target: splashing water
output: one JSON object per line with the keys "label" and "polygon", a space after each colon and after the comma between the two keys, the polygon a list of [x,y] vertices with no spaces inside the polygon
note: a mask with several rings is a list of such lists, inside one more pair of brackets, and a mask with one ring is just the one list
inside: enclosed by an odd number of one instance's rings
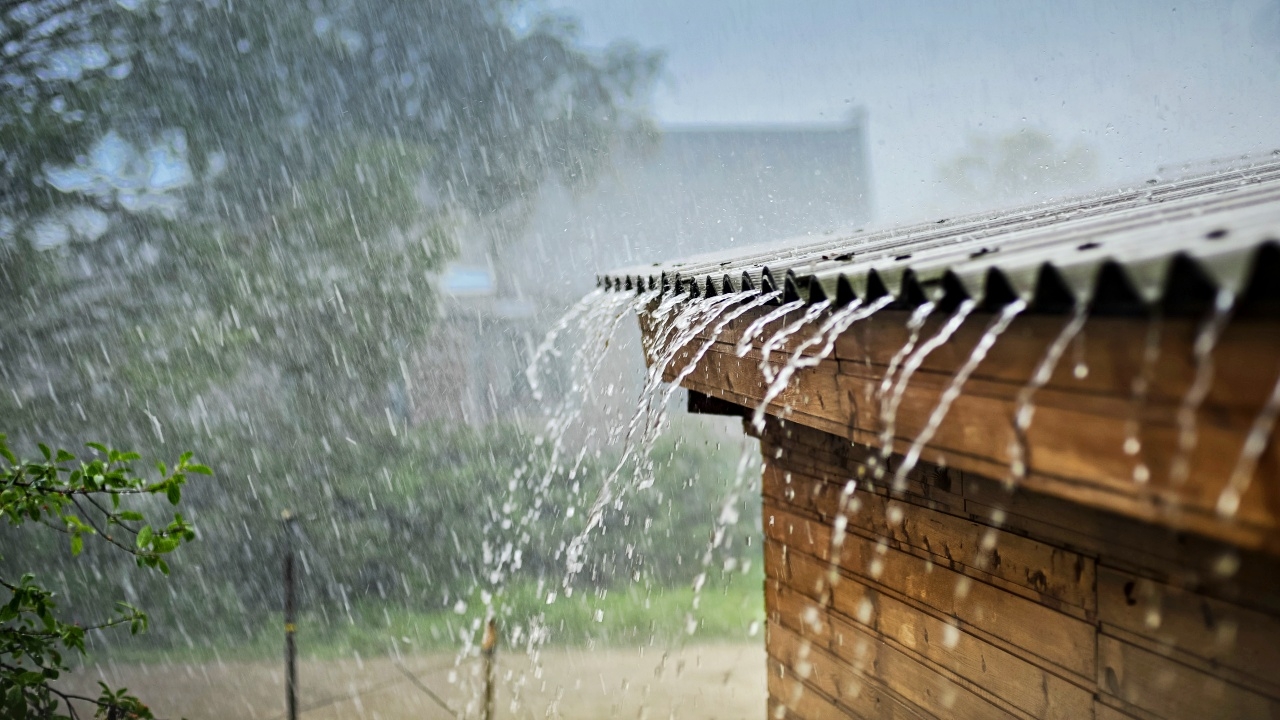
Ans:
{"label": "splashing water", "polygon": [[555,352],[556,343],[562,333],[568,328],[570,323],[589,309],[598,308],[606,295],[606,291],[600,287],[593,291],[588,293],[563,315],[545,335],[542,341],[537,347],[529,364],[525,371],[525,377],[531,389],[533,398],[539,402],[543,399],[539,374],[540,365],[546,356]]}
{"label": "splashing water", "polygon": [[1252,423],[1227,484],[1220,494],[1215,508],[1220,516],[1227,518],[1234,517],[1238,511],[1241,500],[1248,488],[1258,462],[1266,448],[1280,414],[1280,377],[1278,377],[1269,397]]}
{"label": "splashing water", "polygon": [[[664,300],[658,309],[659,321],[665,321],[665,326],[653,335],[661,338],[648,349],[651,362],[638,406],[629,423],[618,463],[603,481],[596,498],[588,512],[584,528],[568,543],[565,586],[584,568],[583,556],[588,536],[602,524],[607,507],[621,498],[616,483],[624,468],[635,458],[636,464],[632,485],[644,485],[643,477],[651,471],[651,462],[648,458],[665,414],[662,409],[669,394],[659,394],[665,372],[681,351],[711,325],[726,308],[753,295],[754,291],[745,292],[700,299],[686,294]],[[639,443],[635,435],[641,429]],[[670,313],[678,305],[679,312]],[[722,330],[728,323],[717,326]]]}
{"label": "splashing water", "polygon": [[[881,417],[885,428],[882,434],[881,460],[887,461],[893,454],[897,412],[910,379],[930,353],[947,342],[976,307],[976,303],[970,299],[966,299],[957,308],[952,315],[936,334],[918,348],[907,358],[887,405],[887,412]],[[883,461],[875,470],[877,478],[883,477],[885,465]]]}
{"label": "splashing water", "polygon": [[[623,319],[656,298],[656,291],[633,296],[597,291],[588,294],[555,323],[535,352],[526,374],[535,388],[539,386],[546,358],[561,356],[560,341],[565,333],[572,332],[578,340],[569,360],[570,385],[557,404],[547,409],[542,433],[534,441],[535,447],[546,447],[549,455],[545,469],[540,478],[527,473],[533,465],[533,457],[516,471],[508,486],[514,492],[521,482],[534,491],[534,500],[519,517],[511,517],[514,503],[501,503],[503,517],[499,525],[509,539],[486,543],[484,555],[485,572],[482,579],[485,621],[496,616],[496,591],[507,578],[508,573],[520,570],[522,558],[536,535],[532,530],[540,523],[554,480],[567,474],[571,477],[581,458],[581,453],[572,467],[566,466],[564,445],[567,433],[579,420],[605,356],[600,350],[609,345]],[[540,673],[540,647],[549,637],[547,632],[532,626],[525,637],[526,653],[532,662],[531,673]],[[461,661],[476,650],[473,635],[464,633],[457,660]],[[470,629],[476,631],[485,624],[477,618]],[[512,687],[524,687],[523,674]]]}
{"label": "splashing water", "polygon": [[[753,413],[752,424],[758,430],[763,430],[765,412],[770,403],[784,391],[795,372],[804,368],[817,366],[830,355],[839,336],[855,323],[869,317],[892,302],[892,296],[885,296],[865,308],[860,301],[853,302],[831,315],[812,336],[797,347],[770,383],[763,398]],[[816,353],[805,355],[805,351],[821,342],[821,346]]]}
{"label": "splashing water", "polygon": [[[915,467],[926,444],[933,438],[953,403],[959,396],[965,382],[986,356],[998,338],[1027,306],[1026,302],[1020,299],[1005,306],[997,317],[987,328],[967,360],[952,378],[925,426],[915,439],[894,476],[893,487],[898,491],[905,489],[906,477]],[[973,306],[973,300],[965,300],[970,304],[969,311]]]}
{"label": "splashing water", "polygon": [[[907,322],[908,339],[891,359],[877,392],[878,399],[880,403],[882,416],[887,415],[887,409],[886,401],[893,386],[893,380],[903,360],[916,348],[923,325],[936,307],[936,303],[931,301],[922,304],[913,311]],[[889,436],[893,435],[891,427]]]}
{"label": "splashing water", "polygon": [[[670,384],[665,397],[668,399],[686,378],[696,369],[697,365],[707,352],[717,341],[719,337],[732,321],[749,311],[771,302],[781,295],[781,291],[774,291],[745,303],[724,315],[712,330],[702,346],[696,351]],[[741,295],[748,295],[751,293],[745,292]]]}
{"label": "splashing water", "polygon": [[[650,412],[642,437],[641,447],[645,448],[645,452],[639,453],[638,460],[641,464],[638,469],[636,489],[645,489],[651,485],[653,480],[652,463],[648,456],[647,450],[651,448],[668,420],[669,399],[681,388],[681,383],[694,372],[711,347],[717,343],[720,336],[732,321],[749,311],[774,300],[782,294],[780,290],[753,298],[730,311],[721,314],[720,310],[754,295],[754,291],[744,291],[724,298],[734,298],[714,307],[717,312],[711,319],[719,319],[698,348],[691,354],[687,356],[681,369],[667,385],[665,390]],[[663,373],[659,373],[658,380],[662,380]]]}
{"label": "splashing water", "polygon": [[1010,474],[1005,481],[1010,490],[1013,485],[1025,478],[1028,472],[1029,461],[1027,447],[1027,433],[1031,426],[1035,414],[1034,395],[1048,383],[1073,339],[1080,333],[1088,317],[1088,307],[1086,303],[1078,302],[1071,317],[1048,347],[1028,382],[1019,392],[1016,398],[1013,418],[1014,440],[1010,446]]}
{"label": "splashing water", "polygon": [[772,351],[778,348],[799,331],[813,321],[831,306],[831,301],[825,300],[808,306],[801,317],[775,332],[761,347],[761,358],[760,365],[762,373],[767,383],[771,383],[776,375],[769,361]]}
{"label": "splashing water", "polygon": [[[701,559],[701,570],[694,582],[694,596],[691,603],[691,610],[697,610],[700,606],[701,597],[708,573],[715,556],[716,551],[724,545],[728,529],[739,521],[738,507],[746,490],[752,489],[747,481],[748,471],[759,450],[751,442],[744,442],[736,468],[734,478],[721,506],[721,510],[713,526],[709,541]],[[696,631],[696,622],[693,622],[692,612],[686,618],[686,632],[681,639],[682,646],[685,639]]]}
{"label": "splashing water", "polygon": [[1218,291],[1212,313],[1199,330],[1193,346],[1193,355],[1196,369],[1192,383],[1184,395],[1177,414],[1178,433],[1178,450],[1170,465],[1170,479],[1174,485],[1183,484],[1189,475],[1191,456],[1197,444],[1197,414],[1211,388],[1215,371],[1212,354],[1222,332],[1231,318],[1235,303],[1235,296],[1233,292],[1223,289]]}
{"label": "splashing water", "polygon": [[737,357],[744,357],[751,349],[755,340],[763,331],[766,326],[784,316],[790,312],[804,306],[804,301],[797,300],[782,305],[753,321],[744,331],[736,346],[735,351]]}

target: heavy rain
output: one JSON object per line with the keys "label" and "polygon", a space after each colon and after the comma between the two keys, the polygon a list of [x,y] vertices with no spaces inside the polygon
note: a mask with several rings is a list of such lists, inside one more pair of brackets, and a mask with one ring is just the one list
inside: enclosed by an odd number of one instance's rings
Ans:
{"label": "heavy rain", "polygon": [[923,3],[618,0],[0,0],[0,718],[383,718],[1280,717],[1280,324],[1280,3]]}

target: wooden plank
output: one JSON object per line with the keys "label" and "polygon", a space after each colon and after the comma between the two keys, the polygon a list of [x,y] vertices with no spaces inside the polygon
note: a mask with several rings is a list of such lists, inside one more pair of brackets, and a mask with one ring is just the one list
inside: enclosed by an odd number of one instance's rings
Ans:
{"label": "wooden plank", "polygon": [[1095,701],[1094,714],[1096,720],[1144,720],[1150,716],[1144,712],[1140,715],[1130,714],[1122,711],[1104,703],[1101,699]]}
{"label": "wooden plank", "polygon": [[[923,506],[950,512],[957,515],[964,514],[964,500],[960,492],[960,483],[952,479],[959,474],[922,461],[907,473],[905,489],[896,492],[890,488],[887,479],[877,481],[874,476],[874,465],[866,464],[791,441],[778,440],[776,431],[767,429],[762,439],[764,455],[773,461],[769,464],[791,472],[801,472],[820,480],[835,484],[837,491],[854,479],[863,489],[887,496],[919,499]],[[874,460],[877,464],[887,466],[890,471],[901,459],[897,457],[891,457],[886,461]],[[806,428],[807,434],[832,436]],[[858,447],[841,438],[835,439],[849,447]]]}
{"label": "wooden plank", "polygon": [[[830,618],[832,629],[832,653],[842,661],[878,680],[916,706],[937,717],[967,719],[1020,717],[978,695],[966,683],[956,681],[928,667],[894,647],[884,643],[874,634],[834,613]],[[874,661],[868,661],[869,653],[863,649],[867,646],[875,647]]]}
{"label": "wooden plank", "polygon": [[[1081,333],[1069,348],[1045,387],[1085,394],[1127,396],[1132,393],[1132,379],[1143,371],[1149,322],[1143,319],[1098,316],[1090,318]],[[1207,400],[1208,406],[1258,408],[1258,388],[1274,384],[1280,349],[1274,339],[1280,331],[1274,318],[1236,318],[1228,324],[1215,348],[1214,356],[1219,364],[1230,361],[1234,372],[1216,377]],[[1016,318],[992,349],[974,377],[1020,386],[1026,383],[1069,317],[1063,316],[1025,314]],[[1192,348],[1202,320],[1198,318],[1165,317],[1160,328],[1156,364],[1148,371],[1153,378],[1149,396],[1156,402],[1179,402],[1197,372]],[[854,325],[836,341],[834,358],[883,369],[908,339],[908,311],[884,310]],[[967,360],[992,317],[979,312],[964,323],[948,341],[924,358],[922,371],[951,375]],[[721,344],[736,344],[744,327],[771,309],[763,308],[740,315],[717,339]],[[813,333],[804,327],[774,354],[783,360]],[[921,342],[935,335],[947,317],[939,312],[927,321],[920,334]],[[797,311],[767,328],[762,337],[767,338],[773,330],[801,317]],[[1078,363],[1088,369],[1082,378],[1075,373]]]}
{"label": "wooden plank", "polygon": [[[842,570],[899,593],[1024,650],[1081,677],[1092,678],[1095,672],[1094,633],[1093,626],[1022,597],[907,553],[852,536],[843,546],[839,564]],[[830,530],[825,524],[777,509],[766,503],[764,510],[765,536],[789,546],[788,553],[804,553],[827,563],[830,557]],[[794,574],[797,565],[792,562],[792,583],[800,585]],[[857,615],[855,609],[837,606],[839,610]],[[836,604],[842,601],[837,593]]]}
{"label": "wooden plank", "polygon": [[[888,719],[906,718],[917,720],[927,716],[924,712],[906,703],[872,679],[857,673],[822,646],[807,644],[800,636],[783,626],[771,626],[768,650],[770,661],[770,678],[789,679],[794,683],[777,695],[769,694],[780,703],[792,709],[800,710],[807,694],[817,696],[841,713],[835,717],[883,718]],[[820,714],[817,718],[834,717]]]}
{"label": "wooden plank", "polygon": [[1041,493],[1019,490],[1011,494],[998,483],[978,476],[966,475],[963,480],[966,509],[976,517],[990,517],[997,512],[1005,526],[1058,545],[1070,547],[1099,558],[1108,565],[1150,574],[1156,573],[1175,585],[1195,588],[1214,597],[1248,605],[1273,615],[1280,615],[1280,565],[1273,556],[1242,550],[1231,545],[1081,505]]}
{"label": "wooden plank", "polygon": [[[861,693],[868,679],[891,690],[932,717],[964,718],[1015,717],[974,692],[963,683],[944,676],[897,649],[886,645],[878,637],[857,627],[838,616],[826,616],[832,631],[830,647],[811,641],[797,628],[783,623],[770,631],[778,640],[771,645],[770,655],[785,661],[807,685],[811,684],[830,694],[841,693],[841,697]],[[775,586],[774,591],[783,595],[794,594],[782,586]]]}
{"label": "wooden plank", "polygon": [[[901,651],[946,670],[1035,717],[1072,719],[1086,716],[1091,712],[1092,692],[1080,684],[1074,684],[1015,654],[990,643],[950,620],[921,610],[856,579],[843,579],[835,594],[833,611],[846,620],[864,625]],[[800,579],[826,573],[822,563],[798,553],[793,560],[800,566],[794,575]],[[796,605],[786,594],[799,594],[806,591],[794,583],[776,583],[771,592],[782,602]],[[1092,681],[1083,683],[1091,688]]]}
{"label": "wooden plank", "polygon": [[1100,690],[1132,706],[1165,718],[1272,718],[1280,716],[1280,702],[1121,640],[1102,635],[1099,639],[1098,685]]}
{"label": "wooden plank", "polygon": [[1234,669],[1235,680],[1273,697],[1280,697],[1280,678],[1276,674],[1280,666],[1280,618],[1107,567],[1100,567],[1098,577],[1099,621],[1150,641],[1160,649],[1175,650],[1206,662],[1204,667]]}
{"label": "wooden plank", "polygon": [[[1129,400],[1065,398],[1055,404],[1047,392],[1037,395],[1035,419],[1027,433],[1027,461],[1031,470],[1082,480],[1121,494],[1143,498],[1148,502],[1175,502],[1212,514],[1254,417],[1251,413],[1200,413],[1197,422],[1197,444],[1190,456],[1191,477],[1177,488],[1169,483],[1172,462],[1177,455],[1179,429],[1173,418],[1174,408],[1166,408],[1163,414],[1150,413],[1141,421],[1139,437],[1151,479],[1145,483],[1134,482],[1135,458],[1124,453],[1123,445],[1129,420]],[[1017,408],[1012,395],[995,396],[975,381],[969,382],[929,444],[938,452],[953,451],[979,455],[1007,468],[1012,460],[1010,449],[1015,442],[1011,421]],[[903,396],[896,418],[896,433],[902,450],[925,428],[950,377],[916,374]],[[1275,508],[1269,503],[1262,482],[1251,484],[1236,519],[1244,523],[1273,524]],[[851,396],[878,387],[878,379],[841,374],[838,384]],[[854,427],[877,430],[883,423],[877,403],[862,403]]]}
{"label": "wooden plank", "polygon": [[[861,720],[928,720],[928,716],[902,702],[874,684],[863,679],[844,680],[848,690],[840,702],[804,683],[783,662],[770,657],[768,682],[770,718],[802,718],[806,720],[826,720],[830,718],[857,718]],[[778,706],[785,709],[780,715],[777,710]]]}
{"label": "wooden plank", "polygon": [[[934,561],[948,564],[958,571],[962,565],[1031,590],[1039,596],[1091,611],[1095,609],[1095,568],[1091,558],[970,520],[859,490],[851,496],[846,516],[850,527],[893,541],[894,547],[912,547],[929,553]],[[793,473],[775,465],[766,469],[761,483],[765,494],[799,509],[814,512],[819,519],[829,524],[833,522],[840,508],[843,487]]]}
{"label": "wooden plank", "polygon": [[[1215,515],[1218,495],[1233,467],[1244,430],[1253,417],[1238,413],[1201,413],[1198,422],[1199,441],[1191,457],[1192,478],[1178,487],[1163,485],[1167,466],[1154,462],[1151,482],[1145,485],[1132,481],[1134,461],[1120,447],[1126,419],[1115,415],[1104,416],[1071,407],[1058,407],[1041,402],[1028,435],[1030,474],[1024,482],[1028,487],[1154,522],[1175,524],[1249,547],[1263,547],[1280,552],[1280,535],[1275,524],[1280,502],[1280,473],[1258,478],[1248,486],[1238,517],[1226,521]],[[880,423],[878,403],[865,401],[879,386],[871,379],[831,373],[826,364],[798,372],[791,388],[769,411],[852,440],[877,443]],[[925,454],[929,461],[943,456],[949,466],[998,477],[1007,474],[1014,404],[1011,400],[966,393],[956,400]],[[744,360],[713,349],[685,383],[694,389],[749,406],[757,404],[764,391],[758,368]],[[927,422],[942,388],[942,379],[919,377],[908,386],[897,416],[898,436],[914,438]],[[1177,454],[1177,429],[1173,424],[1151,422],[1144,426],[1142,440],[1148,456],[1166,462]],[[1262,463],[1260,472],[1273,472],[1275,463]]]}

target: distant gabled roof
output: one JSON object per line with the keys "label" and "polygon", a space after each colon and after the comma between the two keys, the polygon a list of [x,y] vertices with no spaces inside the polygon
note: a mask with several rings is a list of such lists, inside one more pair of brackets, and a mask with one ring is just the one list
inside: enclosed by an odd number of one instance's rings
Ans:
{"label": "distant gabled roof", "polygon": [[788,299],[851,301],[871,301],[891,294],[899,305],[913,306],[929,300],[946,304],[970,298],[990,308],[1022,298],[1035,310],[1054,312],[1085,302],[1100,312],[1140,312],[1158,307],[1173,310],[1197,308],[1210,303],[1222,289],[1244,297],[1249,305],[1280,297],[1280,159],[1274,156],[1267,162],[1169,182],[1158,182],[1072,200],[885,230],[813,237],[607,272],[598,277],[598,284],[612,290],[678,290],[704,296],[747,290],[785,289]]}

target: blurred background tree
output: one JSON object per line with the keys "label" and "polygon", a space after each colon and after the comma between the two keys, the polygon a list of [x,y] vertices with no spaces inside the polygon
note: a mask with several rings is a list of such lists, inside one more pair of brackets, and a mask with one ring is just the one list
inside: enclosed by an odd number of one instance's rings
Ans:
{"label": "blurred background tree", "polygon": [[[213,618],[276,603],[272,553],[278,509],[289,504],[317,519],[337,565],[321,592],[333,596],[395,592],[380,566],[403,524],[438,519],[460,527],[484,527],[484,508],[460,495],[483,466],[485,483],[499,482],[526,445],[519,431],[495,431],[481,442],[451,430],[408,432],[387,409],[387,382],[404,372],[406,354],[426,338],[436,312],[435,277],[463,241],[456,229],[469,218],[519,214],[542,183],[590,184],[620,144],[650,132],[645,99],[662,62],[658,54],[623,43],[596,52],[579,46],[574,22],[562,16],[536,16],[516,0],[313,0],[307,3],[233,3],[220,0],[33,0],[0,9],[0,86],[0,382],[0,414],[15,446],[29,450],[33,437],[71,445],[93,438],[149,450],[159,444],[198,447],[218,477],[190,493],[189,504],[207,538],[187,568]],[[112,575],[81,570],[67,575],[66,589]],[[125,578],[127,596],[157,591]],[[352,519],[351,530],[325,527],[323,518]]]}
{"label": "blurred background tree", "polygon": [[989,207],[991,203],[1011,203],[1017,201],[1034,201],[1037,197],[1045,199],[1079,188],[1093,178],[1097,170],[1096,153],[1083,142],[1064,144],[1048,133],[1037,129],[1025,128],[998,135],[977,133],[970,137],[966,150],[943,164],[938,170],[943,186],[967,201],[979,201]]}

